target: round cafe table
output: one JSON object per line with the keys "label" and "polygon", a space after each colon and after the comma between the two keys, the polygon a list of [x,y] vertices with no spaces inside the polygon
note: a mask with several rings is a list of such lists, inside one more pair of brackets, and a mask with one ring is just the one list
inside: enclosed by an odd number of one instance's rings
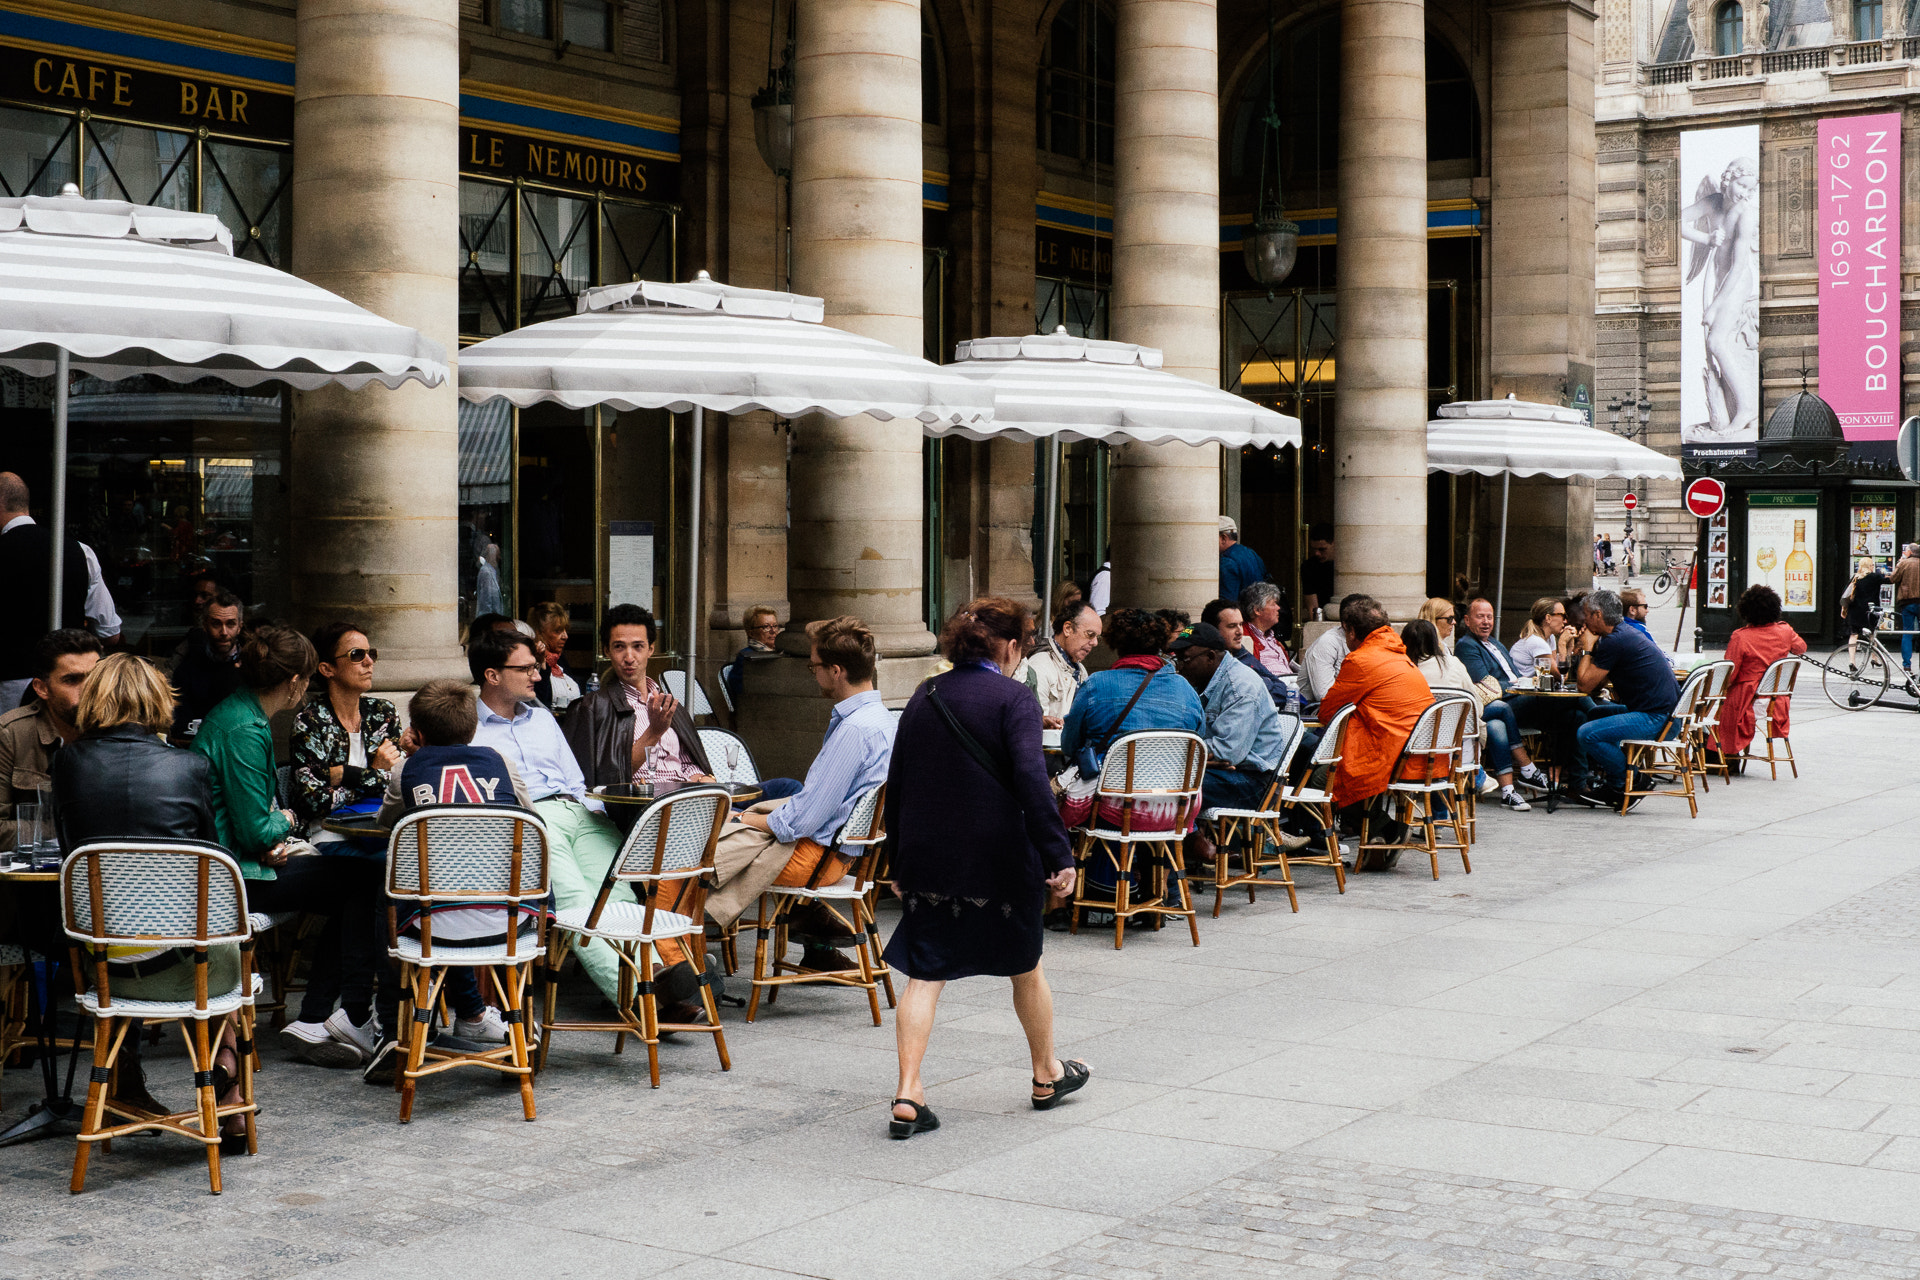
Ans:
{"label": "round cafe table", "polygon": [[646,807],[684,787],[693,786],[719,786],[731,792],[733,804],[746,804],[759,800],[764,792],[756,783],[682,783],[674,780],[647,784],[616,784],[592,788],[589,795],[606,803],[609,817],[624,836],[628,834]]}

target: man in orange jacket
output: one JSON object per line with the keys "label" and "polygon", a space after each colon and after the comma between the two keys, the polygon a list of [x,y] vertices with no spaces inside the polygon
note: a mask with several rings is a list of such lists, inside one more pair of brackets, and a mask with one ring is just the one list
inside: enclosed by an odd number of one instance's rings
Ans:
{"label": "man in orange jacket", "polygon": [[[1333,778],[1332,799],[1339,808],[1365,804],[1385,794],[1394,765],[1420,715],[1434,702],[1430,685],[1408,658],[1404,645],[1389,624],[1385,609],[1371,596],[1350,598],[1341,609],[1340,620],[1350,650],[1336,679],[1320,701],[1319,714],[1323,725],[1350,703],[1355,708],[1346,728],[1341,760]],[[1376,819],[1379,840],[1388,844],[1405,840],[1406,826],[1383,812]]]}

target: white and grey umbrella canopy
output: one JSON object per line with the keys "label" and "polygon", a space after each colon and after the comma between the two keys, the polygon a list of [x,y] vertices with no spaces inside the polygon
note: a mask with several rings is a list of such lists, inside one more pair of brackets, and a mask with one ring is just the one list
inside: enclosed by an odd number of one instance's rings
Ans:
{"label": "white and grey umbrella canopy", "polygon": [[951,371],[992,388],[996,409],[991,425],[950,427],[945,431],[975,439],[1129,440],[1149,444],[1175,443],[1265,447],[1301,444],[1300,421],[1227,391],[1165,372],[1160,350],[1126,343],[1072,337],[1062,327],[1052,334],[981,338],[959,343]]}
{"label": "white and grey umbrella canopy", "polygon": [[1679,460],[1604,430],[1589,426],[1585,414],[1577,409],[1509,399],[1457,402],[1439,407],[1440,418],[1428,423],[1428,470],[1462,474],[1605,478],[1609,477],[1683,479]]}
{"label": "white and grey umbrella canopy", "polygon": [[393,323],[313,284],[264,264],[233,256],[231,235],[216,216],[84,198],[70,185],[61,196],[0,198],[0,363],[38,377],[54,374],[60,350],[69,354],[71,367],[109,381],[147,374],[182,383],[211,376],[241,387],[277,380],[302,390],[336,383],[353,389],[375,381],[392,388],[412,378],[433,387],[447,380],[446,351],[413,329]]}
{"label": "white and grey umbrella canopy", "polygon": [[917,420],[929,426],[987,422],[993,415],[993,391],[883,342],[825,325],[821,298],[716,284],[703,273],[692,283],[642,281],[593,289],[582,294],[576,314],[517,329],[468,347],[460,355],[460,395],[474,402],[500,397],[521,408],[545,401],[577,409],[605,405],[618,409],[706,410],[730,414],[767,410],[788,418],[817,414]]}

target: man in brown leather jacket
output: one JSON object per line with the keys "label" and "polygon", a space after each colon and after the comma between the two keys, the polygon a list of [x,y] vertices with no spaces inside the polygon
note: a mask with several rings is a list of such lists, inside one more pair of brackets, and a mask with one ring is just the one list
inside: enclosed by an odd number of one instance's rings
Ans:
{"label": "man in brown leather jacket", "polygon": [[13,851],[16,839],[15,804],[35,804],[37,793],[51,788],[51,756],[60,746],[79,737],[76,715],[81,686],[104,652],[101,642],[90,631],[66,629],[45,634],[36,646],[31,687],[37,702],[0,714],[0,850]]}
{"label": "man in brown leather jacket", "polygon": [[572,705],[563,724],[563,732],[590,788],[645,780],[712,781],[712,771],[690,713],[663,688],[648,678],[647,667],[657,639],[657,624],[649,611],[637,605],[623,604],[608,610],[601,621],[601,640],[610,660],[610,679],[597,691]]}

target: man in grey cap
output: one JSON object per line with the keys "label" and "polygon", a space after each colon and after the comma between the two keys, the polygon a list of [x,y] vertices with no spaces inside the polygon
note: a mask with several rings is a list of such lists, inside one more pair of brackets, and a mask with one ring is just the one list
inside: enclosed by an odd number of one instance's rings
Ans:
{"label": "man in grey cap", "polygon": [[1238,525],[1233,518],[1225,515],[1219,517],[1220,597],[1231,600],[1238,600],[1241,592],[1247,585],[1268,580],[1267,568],[1259,554],[1239,541]]}
{"label": "man in grey cap", "polygon": [[1203,623],[1186,628],[1170,645],[1177,672],[1198,690],[1205,715],[1204,735],[1209,758],[1202,790],[1202,808],[1257,808],[1263,800],[1287,738],[1272,699],[1259,677],[1237,661],[1227,660],[1227,643],[1217,628]]}

